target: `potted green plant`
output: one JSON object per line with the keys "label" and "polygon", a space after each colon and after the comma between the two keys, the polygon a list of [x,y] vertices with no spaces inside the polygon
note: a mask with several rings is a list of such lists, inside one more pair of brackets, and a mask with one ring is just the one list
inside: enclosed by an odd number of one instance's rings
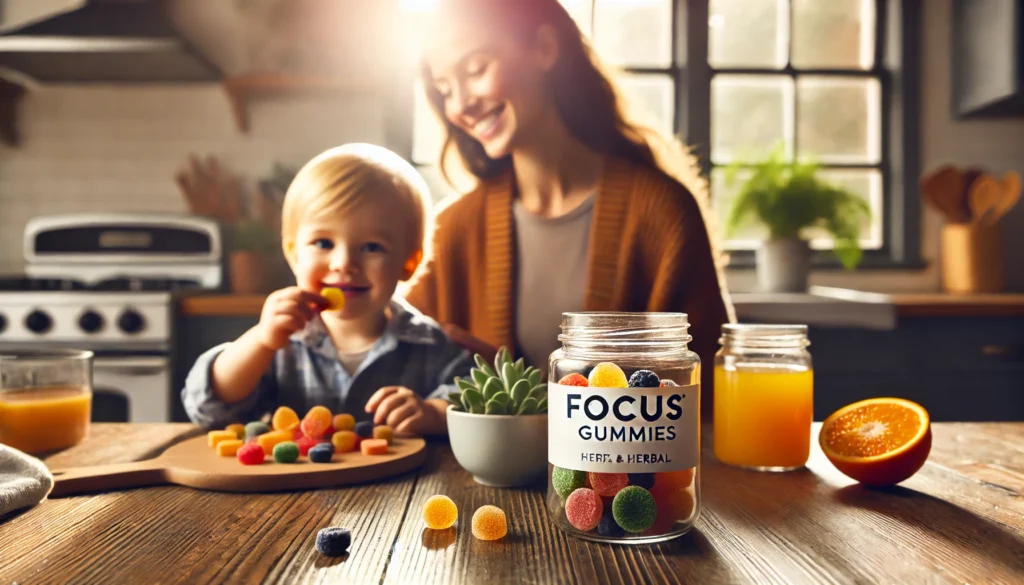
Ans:
{"label": "potted green plant", "polygon": [[727,231],[732,234],[752,221],[765,225],[769,236],[755,254],[759,288],[766,292],[801,292],[807,289],[811,253],[806,232],[817,227],[833,237],[833,253],[848,270],[857,267],[863,256],[858,240],[863,221],[870,217],[870,208],[862,198],[849,190],[821,179],[818,173],[819,165],[812,161],[787,161],[782,148],[777,146],[766,159],[753,164],[735,163],[726,170],[726,185],[735,185],[740,172],[746,171],[752,173],[740,186],[728,214]]}
{"label": "potted green plant", "polygon": [[509,487],[527,485],[543,477],[547,471],[547,394],[540,370],[525,366],[523,359],[513,362],[509,351],[502,346],[491,365],[480,354],[474,355],[477,367],[472,369],[470,379],[455,378],[459,390],[448,395],[447,422],[452,449],[457,461],[481,484],[500,487]]}

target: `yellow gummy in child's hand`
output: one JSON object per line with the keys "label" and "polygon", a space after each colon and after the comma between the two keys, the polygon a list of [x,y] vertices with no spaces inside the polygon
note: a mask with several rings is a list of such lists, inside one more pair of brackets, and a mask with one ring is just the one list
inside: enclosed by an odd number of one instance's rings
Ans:
{"label": "yellow gummy in child's hand", "polygon": [[345,298],[344,294],[339,288],[327,287],[321,290],[321,294],[328,302],[328,306],[326,310],[337,311],[343,309],[345,305]]}

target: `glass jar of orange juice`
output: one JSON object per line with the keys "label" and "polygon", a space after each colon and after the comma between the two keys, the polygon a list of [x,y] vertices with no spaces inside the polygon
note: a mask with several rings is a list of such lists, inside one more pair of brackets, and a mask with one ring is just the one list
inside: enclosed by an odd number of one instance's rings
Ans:
{"label": "glass jar of orange juice", "polygon": [[813,412],[813,371],[808,346],[806,325],[773,325],[725,324],[720,342],[721,348],[715,356],[713,437],[714,453],[723,463],[764,471],[787,471],[803,467],[809,458]]}
{"label": "glass jar of orange juice", "polygon": [[66,448],[76,444],[86,436],[89,428],[92,394],[92,352],[73,350],[54,350],[50,351],[0,352],[0,443],[28,453],[41,453]]}

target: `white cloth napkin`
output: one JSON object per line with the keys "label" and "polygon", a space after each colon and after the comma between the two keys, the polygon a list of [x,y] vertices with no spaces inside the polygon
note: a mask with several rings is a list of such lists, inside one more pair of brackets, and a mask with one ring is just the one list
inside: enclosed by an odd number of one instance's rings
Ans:
{"label": "white cloth napkin", "polygon": [[54,484],[53,476],[41,460],[0,443],[0,518],[12,511],[38,504],[50,493]]}

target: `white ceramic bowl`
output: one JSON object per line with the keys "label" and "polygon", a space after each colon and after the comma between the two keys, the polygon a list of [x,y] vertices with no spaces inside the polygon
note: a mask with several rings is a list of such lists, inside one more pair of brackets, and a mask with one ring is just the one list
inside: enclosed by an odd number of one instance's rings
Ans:
{"label": "white ceramic bowl", "polygon": [[447,411],[448,430],[453,452],[459,464],[473,475],[475,481],[485,485],[499,487],[514,487],[528,485],[541,479],[547,473],[548,420],[547,413],[521,416],[473,414],[455,410],[450,406]]}

